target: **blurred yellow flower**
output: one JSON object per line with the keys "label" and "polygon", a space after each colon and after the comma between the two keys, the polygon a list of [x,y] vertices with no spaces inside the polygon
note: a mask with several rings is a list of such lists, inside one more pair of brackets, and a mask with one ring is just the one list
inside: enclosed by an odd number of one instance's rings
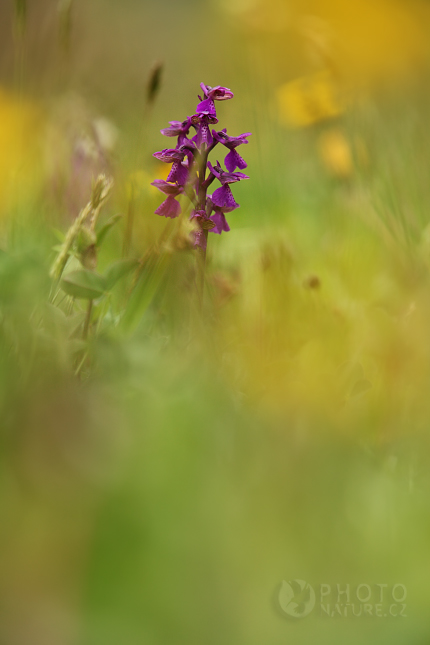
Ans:
{"label": "blurred yellow flower", "polygon": [[350,144],[341,130],[337,128],[330,128],[322,133],[318,140],[318,151],[320,158],[328,172],[332,175],[341,178],[347,178],[353,173],[353,161]]}
{"label": "blurred yellow flower", "polygon": [[[303,68],[304,59],[311,57],[313,61],[330,58],[350,84],[367,84],[386,78],[407,76],[429,60],[430,52],[428,33],[430,22],[430,5],[422,0],[229,0],[216,0],[221,9],[235,16],[235,22],[254,37],[256,33],[272,33],[274,43],[265,49],[274,66],[285,69],[292,75]],[[305,47],[298,48],[297,33],[305,40]]]}
{"label": "blurred yellow flower", "polygon": [[253,30],[277,32],[281,31],[290,24],[291,14],[291,7],[289,3],[284,0],[253,0],[218,0],[221,9],[227,13],[243,21],[245,26]]}
{"label": "blurred yellow flower", "polygon": [[137,194],[144,191],[147,191],[151,181],[152,180],[149,174],[143,170],[139,170],[133,172],[129,175],[127,180],[126,187],[127,198],[130,199]]}
{"label": "blurred yellow flower", "polygon": [[152,173],[142,170],[135,171],[129,175],[127,183],[127,195],[130,200],[131,195],[135,196],[143,192],[148,192],[152,194],[160,194],[157,188],[151,185],[151,182],[155,179],[161,179],[166,180],[171,168],[171,164],[159,163],[154,168]]}
{"label": "blurred yellow flower", "polygon": [[[171,164],[165,163],[159,163],[155,168],[152,180],[155,179],[160,179],[167,180],[167,178],[170,172],[171,168]],[[154,190],[157,190],[153,186]]]}
{"label": "blurred yellow flower", "polygon": [[330,71],[324,70],[286,83],[278,88],[277,97],[280,121],[287,125],[298,128],[307,126],[339,116],[344,112],[345,107],[338,83]]}
{"label": "blurred yellow flower", "polygon": [[28,101],[20,99],[15,95],[0,87],[0,213],[4,213],[7,208],[17,201],[27,197],[40,184],[42,165],[41,160],[40,136],[42,129],[42,116],[40,110],[34,105]]}

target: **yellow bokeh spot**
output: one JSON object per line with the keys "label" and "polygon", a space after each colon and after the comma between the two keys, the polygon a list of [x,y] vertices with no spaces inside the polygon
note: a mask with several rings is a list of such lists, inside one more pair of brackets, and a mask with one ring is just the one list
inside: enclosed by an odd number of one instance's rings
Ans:
{"label": "yellow bokeh spot", "polygon": [[171,164],[163,163],[159,163],[156,167],[154,171],[154,179],[161,179],[166,180],[170,172],[171,168]]}
{"label": "yellow bokeh spot", "polygon": [[339,116],[345,111],[344,102],[341,97],[340,89],[332,74],[327,69],[286,83],[278,88],[277,95],[280,120],[287,125],[294,127],[304,127]]}
{"label": "yellow bokeh spot", "polygon": [[127,182],[127,195],[129,199],[133,196],[135,197],[139,194],[143,193],[158,194],[159,192],[157,188],[151,185],[151,182],[157,179],[161,179],[166,180],[171,168],[171,164],[159,163],[155,167],[151,173],[141,170],[135,171],[129,175]]}
{"label": "yellow bokeh spot", "polygon": [[[430,42],[428,35],[430,24],[430,4],[421,0],[234,0],[215,0],[222,10],[234,15],[236,24],[241,26],[252,38],[257,34],[270,34],[273,38],[273,44],[265,49],[272,58],[274,65],[285,68],[290,74],[304,69],[304,61],[309,62],[309,52],[314,65],[316,54],[330,59],[350,85],[378,82],[382,79],[404,77],[417,69],[430,58]],[[297,34],[302,42],[298,48]]]}
{"label": "yellow bokeh spot", "polygon": [[153,180],[148,173],[142,170],[138,170],[130,174],[128,178],[126,187],[127,189],[127,195],[130,199],[134,195],[135,195],[143,191],[147,191],[151,181]]}
{"label": "yellow bokeh spot", "polygon": [[9,207],[33,194],[40,184],[43,167],[40,140],[43,123],[41,112],[34,104],[0,88],[0,212],[2,216]]}
{"label": "yellow bokeh spot", "polygon": [[330,128],[321,134],[318,140],[318,149],[319,155],[326,169],[332,175],[341,178],[347,178],[353,173],[353,161],[350,144],[341,130],[336,128]]}

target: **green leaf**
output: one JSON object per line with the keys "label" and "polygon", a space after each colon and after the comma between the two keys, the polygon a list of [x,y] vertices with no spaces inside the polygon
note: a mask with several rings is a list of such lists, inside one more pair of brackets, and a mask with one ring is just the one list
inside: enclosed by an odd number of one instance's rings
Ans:
{"label": "green leaf", "polygon": [[114,262],[108,266],[104,273],[104,276],[106,284],[106,289],[109,290],[116,284],[116,282],[122,278],[133,270],[138,266],[138,261],[134,259],[125,259]]}
{"label": "green leaf", "polygon": [[67,294],[76,298],[89,299],[95,299],[103,295],[107,291],[105,277],[95,273],[84,269],[71,272],[64,277],[61,283],[62,288]]}
{"label": "green leaf", "polygon": [[95,245],[100,246],[104,240],[107,234],[110,230],[123,216],[122,214],[116,214],[109,219],[97,232],[97,241]]}

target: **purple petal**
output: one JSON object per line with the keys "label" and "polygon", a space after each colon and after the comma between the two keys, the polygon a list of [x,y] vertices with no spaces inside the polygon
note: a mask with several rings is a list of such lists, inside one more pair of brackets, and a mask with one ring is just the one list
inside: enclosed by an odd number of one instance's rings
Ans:
{"label": "purple petal", "polygon": [[153,153],[154,157],[163,162],[170,163],[177,161],[182,161],[185,153],[180,151],[176,149],[163,149],[162,151]]}
{"label": "purple petal", "polygon": [[249,133],[244,133],[236,137],[230,137],[230,143],[235,147],[239,145],[246,144],[248,143],[247,137],[252,136],[252,133],[248,132]]}
{"label": "purple petal", "polygon": [[[248,179],[249,177],[243,173],[239,172],[225,172],[220,165],[219,160],[214,168],[209,161],[207,165],[212,173],[218,178],[222,185],[231,183],[235,183],[244,179]],[[243,159],[239,155],[237,156],[241,159],[241,163],[245,163]]]}
{"label": "purple petal", "polygon": [[194,223],[202,230],[211,230],[215,225],[213,221],[208,216],[205,210],[192,210],[189,220],[191,221],[194,220]]}
{"label": "purple petal", "polygon": [[189,171],[186,165],[182,164],[178,164],[177,173],[177,180],[176,180],[179,185],[183,186],[186,184],[188,177],[188,173]]}
{"label": "purple petal", "polygon": [[239,172],[223,172],[221,175],[220,180],[223,185],[226,184],[235,183],[244,179],[250,179],[248,178],[250,177],[243,173]]}
{"label": "purple petal", "polygon": [[174,163],[173,163],[170,171],[166,179],[167,182],[176,182],[177,178],[177,173],[178,163],[176,162]]}
{"label": "purple petal", "polygon": [[219,207],[225,212],[229,212],[239,207],[239,204],[236,202],[229,186],[226,184],[216,190],[215,191],[212,196],[212,201],[214,205]]}
{"label": "purple petal", "polygon": [[221,86],[216,86],[212,88],[210,86],[206,86],[207,94],[208,98],[215,100],[225,100],[233,98],[234,96],[233,92],[228,88]]}
{"label": "purple petal", "polygon": [[169,218],[175,218],[179,216],[182,211],[181,206],[177,200],[170,194],[163,203],[156,209],[155,214]]}
{"label": "purple petal", "polygon": [[207,166],[212,173],[213,173],[219,180],[221,175],[219,166],[213,167],[210,161],[208,161],[207,164]]}
{"label": "purple petal", "polygon": [[224,161],[227,169],[231,173],[237,168],[243,169],[247,167],[247,163],[245,161],[238,153],[234,148],[226,156]]}
{"label": "purple petal", "polygon": [[169,127],[161,130],[160,132],[165,136],[171,137],[174,136],[178,136],[181,131],[182,126],[182,122],[178,121],[171,121],[168,123],[170,123]]}
{"label": "purple petal", "polygon": [[212,195],[207,195],[206,206],[206,213],[209,217],[210,215],[214,209],[213,203],[212,200]]}
{"label": "purple petal", "polygon": [[193,153],[196,149],[195,143],[191,140],[185,137],[179,148],[182,151],[187,155],[192,157]]}
{"label": "purple petal", "polygon": [[208,125],[206,121],[202,121],[198,127],[197,133],[195,137],[193,137],[193,141],[195,141],[198,148],[202,147],[203,143],[205,143],[207,147],[211,146],[213,142],[213,138]]}
{"label": "purple petal", "polygon": [[224,213],[220,212],[221,211],[217,211],[209,218],[217,225],[210,231],[217,234],[221,234],[223,231],[226,232],[230,231],[230,228],[226,220]]}
{"label": "purple petal", "polygon": [[184,186],[187,180],[188,176],[188,168],[181,163],[177,162],[174,162],[171,169],[166,181],[169,182],[176,182],[180,186]]}
{"label": "purple petal", "polygon": [[204,111],[206,112],[199,112],[195,114],[191,117],[191,122],[195,127],[203,122],[209,124],[207,123],[211,123],[215,124],[218,123],[218,118],[216,117],[216,113],[211,114],[211,113]]}
{"label": "purple petal", "polygon": [[190,119],[188,116],[187,119],[182,122],[178,121],[170,121],[169,127],[161,130],[161,133],[165,136],[177,136],[182,137],[189,132],[190,126]]}
{"label": "purple petal", "polygon": [[216,111],[214,103],[212,99],[205,99],[205,100],[199,103],[196,108],[196,113],[201,114],[199,113],[204,113],[208,115],[209,116],[216,117]]}
{"label": "purple petal", "polygon": [[170,183],[161,179],[157,179],[150,183],[162,192],[166,194],[175,196],[183,192],[183,187],[176,184]]}
{"label": "purple petal", "polygon": [[202,90],[205,97],[209,96],[208,95],[208,91],[210,88],[210,87],[205,85],[204,83],[200,83],[200,86]]}
{"label": "purple petal", "polygon": [[205,218],[206,216],[206,212],[203,210],[198,210],[192,209],[189,219],[190,220],[201,217]]}
{"label": "purple petal", "polygon": [[188,140],[186,135],[188,134],[189,130],[187,130],[186,133],[180,133],[178,137],[177,147],[179,148],[180,147],[188,142],[190,140]]}

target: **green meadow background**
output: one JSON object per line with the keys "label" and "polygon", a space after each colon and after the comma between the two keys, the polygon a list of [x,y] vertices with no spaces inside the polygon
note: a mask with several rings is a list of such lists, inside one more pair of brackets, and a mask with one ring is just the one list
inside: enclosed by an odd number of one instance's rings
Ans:
{"label": "green meadow background", "polygon": [[[197,645],[426,644],[430,637],[430,315],[429,48],[430,4],[424,1],[337,0],[175,0],[2,0],[0,16],[0,645]],[[187,215],[170,223],[153,214],[162,198],[149,182],[167,175],[151,154],[171,144],[159,130],[194,113],[200,82],[232,88],[235,98],[217,105],[219,125],[232,135],[253,132],[243,153],[250,179],[233,186],[240,208],[227,216],[232,232],[209,236],[204,304],[200,312],[194,293],[195,257],[187,245]],[[139,259],[143,271],[120,281],[105,302],[95,302],[88,338],[81,338],[87,302],[61,294],[52,303],[49,273],[59,241],[90,197],[92,180],[102,171],[114,178],[114,190],[100,218],[123,215],[98,254],[98,271],[122,256]],[[372,615],[340,615],[333,592],[331,618],[319,609],[319,585],[354,589],[361,584],[406,587],[405,616],[377,616],[372,596]],[[295,619],[283,612],[278,595],[282,581],[304,580],[317,591],[317,605],[308,615]],[[159,89],[148,99],[148,83],[155,65],[162,69]]]}

